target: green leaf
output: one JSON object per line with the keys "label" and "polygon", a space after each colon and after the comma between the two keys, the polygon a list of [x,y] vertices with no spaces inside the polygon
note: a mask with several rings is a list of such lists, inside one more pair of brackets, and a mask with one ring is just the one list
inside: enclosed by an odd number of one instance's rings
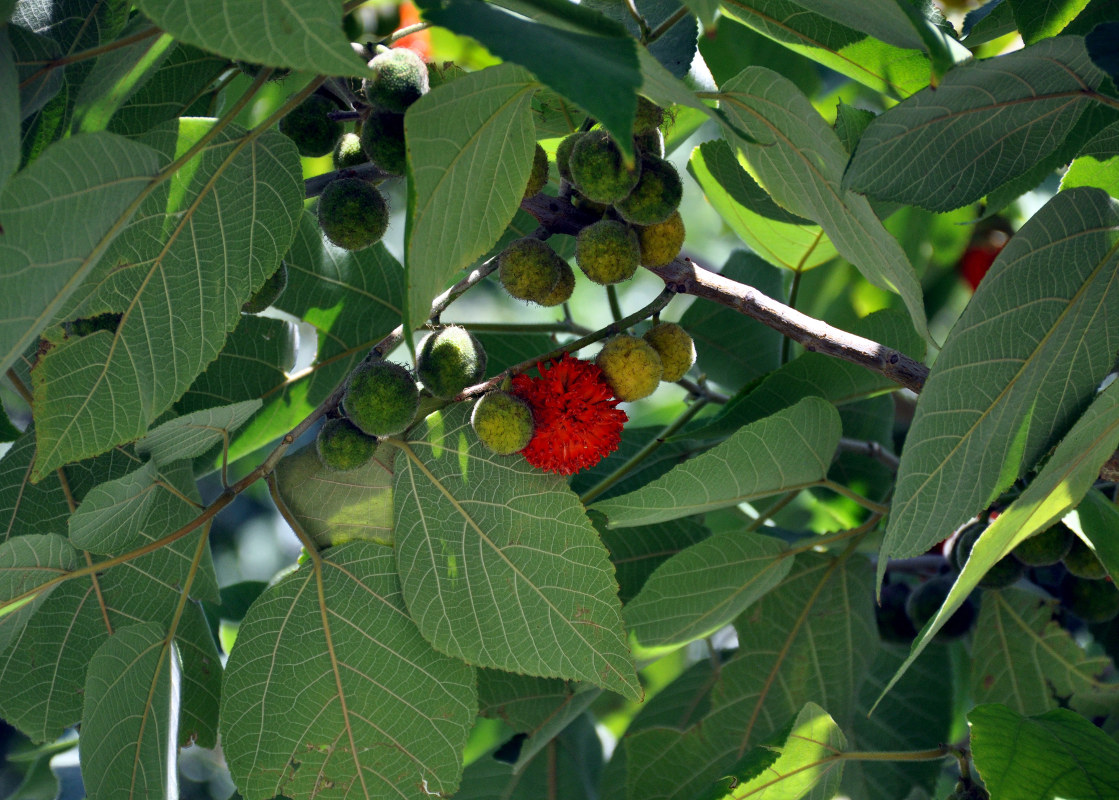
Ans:
{"label": "green leaf", "polygon": [[213,444],[225,440],[229,434],[245,423],[261,405],[260,400],[249,400],[243,402],[201,410],[171,420],[155,428],[136,443],[136,453],[141,456],[149,456],[157,465],[165,465],[177,460],[193,458],[207,451]]}
{"label": "green leaf", "polygon": [[610,558],[615,567],[619,590],[619,598],[625,604],[635,597],[654,570],[674,555],[709,537],[711,532],[693,519],[674,520],[659,524],[607,531],[604,518],[598,514],[592,514],[592,520],[604,544],[610,552]]}
{"label": "green leaf", "polygon": [[328,75],[363,77],[369,72],[354,53],[342,31],[342,9],[338,4],[309,0],[229,0],[217,8],[206,0],[140,0],[136,6],[162,29],[181,41],[230,58],[273,67],[283,67]]}
{"label": "green leaf", "polygon": [[790,81],[765,68],[751,67],[723,85],[720,97],[728,116],[759,143],[738,143],[763,184],[778,203],[795,214],[817,221],[839,253],[858,268],[873,285],[901,296],[919,334],[928,338],[922,294],[914,269],[895,238],[888,233],[866,200],[842,188],[840,184],[849,157],[836,135],[802,93]]}
{"label": "green leaf", "polygon": [[[974,544],[968,559],[939,611],[922,630],[909,657],[893,680],[903,672],[977,585],[979,581],[994,564],[1007,555],[1022,541],[1035,533],[1046,529],[1079,503],[1095,482],[1100,468],[1119,444],[1119,381],[1113,383],[1099,395],[1056,448],[1043,469],[1017,499],[995,519]],[[881,553],[889,553],[890,535],[889,528]],[[957,526],[949,520],[943,530],[946,536]],[[905,456],[903,451],[901,469],[905,470]],[[969,479],[975,481],[978,476],[971,472]],[[937,364],[945,358],[946,348]],[[926,513],[949,513],[939,510]]]}
{"label": "green leaf", "polygon": [[628,628],[642,648],[656,648],[683,644],[709,635],[730,622],[752,604],[782,581],[792,567],[792,559],[780,556],[787,547],[780,539],[739,531],[733,531],[714,535],[672,556],[649,577],[641,591],[625,608],[624,617]]}
{"label": "green leaf", "polygon": [[844,185],[858,192],[938,211],[951,210],[975,201],[995,188],[1024,173],[1060,146],[1083,112],[1093,104],[1092,93],[1099,87],[1104,75],[1090,62],[1081,37],[1066,36],[1044,41],[1020,51],[979,62],[969,62],[951,70],[936,89],[925,90],[879,116],[865,131],[844,178]]}
{"label": "green leaf", "polygon": [[817,398],[805,398],[791,407],[743,428],[717,447],[680,465],[643,488],[624,496],[598,502],[591,507],[607,515],[611,527],[628,527],[684,517],[770,495],[815,485],[824,479],[841,435],[840,417],[832,405]]}
{"label": "green leaf", "polygon": [[1018,32],[1011,4],[1005,0],[989,0],[989,2],[966,13],[962,27],[962,32],[966,46],[974,48],[1009,34]]}
{"label": "green leaf", "polygon": [[926,56],[919,51],[902,49],[866,36],[860,32],[808,10],[802,4],[789,0],[723,0],[722,9],[731,17],[797,52],[866,86],[896,98],[903,98],[929,84],[930,65]]}
{"label": "green leaf", "polygon": [[406,602],[423,635],[439,650],[474,664],[546,677],[580,679],[636,699],[641,692],[625,640],[612,566],[578,499],[560,476],[544,473],[528,465],[522,456],[496,456],[479,443],[469,427],[470,407],[459,403],[416,427],[414,435],[396,444],[402,451],[395,460],[394,493],[396,551]]}
{"label": "green leaf", "polygon": [[877,641],[872,602],[873,573],[867,564],[860,560],[846,563],[815,554],[798,555],[792,571],[780,586],[766,595],[735,623],[739,636],[739,650],[721,669],[710,699],[710,712],[685,731],[667,727],[653,727],[625,737],[628,796],[652,800],[691,800],[703,792],[715,790],[720,780],[747,752],[768,740],[809,701],[827,708],[841,727],[849,724],[860,686],[874,657]]}
{"label": "green leaf", "polygon": [[965,48],[923,19],[919,21],[908,15],[897,0],[872,0],[853,6],[840,0],[799,0],[799,4],[813,12],[840,24],[849,26],[876,38],[881,41],[903,49],[927,49],[929,33],[936,30],[941,49],[956,56],[956,60],[962,60],[970,57]]}
{"label": "green leaf", "polygon": [[[104,331],[60,343],[41,358],[33,374],[38,452],[35,478],[62,464],[95,454],[144,434],[149,424],[182,395],[205,366],[218,355],[226,337],[240,319],[240,307],[275,268],[291,239],[302,204],[302,178],[296,149],[288,138],[272,130],[258,136],[229,124],[195,158],[145,200],[136,221],[114,241],[83,301],[84,316],[113,311],[123,315],[115,333]],[[168,160],[207,133],[214,121],[193,119],[160,128],[149,139]]]}
{"label": "green leaf", "polygon": [[1046,800],[1053,797],[1073,797],[1084,800],[1105,800],[1119,795],[1119,745],[1089,721],[1067,709],[1055,709],[1036,717],[1024,717],[1005,707],[991,704],[975,707],[968,715],[975,764],[991,796],[1030,800]]}
{"label": "green leaf", "polygon": [[976,703],[999,703],[1023,715],[1037,714],[1061,706],[1089,715],[1114,713],[1119,707],[1119,684],[1105,682],[1100,678],[1112,669],[1112,660],[1105,656],[1089,656],[1056,618],[1057,602],[1027,591],[1007,587],[1004,591],[985,591],[973,639],[971,693]]}
{"label": "green leaf", "polygon": [[808,96],[815,96],[820,90],[821,82],[816,63],[777,42],[758,33],[726,15],[721,15],[715,24],[714,36],[706,35],[700,38],[699,50],[718,86],[751,65],[765,66],[781,73],[791,80]]}
{"label": "green leaf", "polygon": [[[696,347],[698,368],[712,380],[729,388],[738,388],[777,368],[780,363],[781,334],[731,308],[710,302],[689,305],[679,321],[692,337]],[[751,253],[737,249],[730,256],[720,272],[723,277],[752,286],[770,297],[784,299],[786,295],[782,273]]]}
{"label": "green leaf", "polygon": [[1058,3],[1053,3],[1046,0],[1005,0],[1013,12],[1015,23],[1026,45],[1032,45],[1043,39],[1056,36],[1088,5],[1088,0],[1068,0]]}
{"label": "green leaf", "polygon": [[84,688],[85,704],[82,717],[82,780],[91,797],[165,797],[179,783],[174,773],[177,751],[178,672],[181,668],[175,648],[168,644],[166,631],[157,623],[141,623],[119,629],[99,647],[91,659]]}
{"label": "green leaf", "polygon": [[1061,190],[1080,186],[1092,186],[1105,190],[1113,197],[1119,195],[1119,153],[1119,123],[1114,123],[1105,128],[1093,137],[1080,151],[1061,180]]}
{"label": "green leaf", "polygon": [[15,63],[15,52],[9,37],[8,26],[0,22],[0,106],[10,110],[0,117],[0,194],[1,196],[6,182],[19,165],[20,159],[20,116],[11,110],[19,108],[19,80]]}
{"label": "green leaf", "polygon": [[[518,64],[532,72],[540,81],[584,109],[598,120],[614,135],[623,151],[631,153],[632,141],[630,137],[636,102],[635,92],[641,83],[635,43],[622,26],[595,11],[579,6],[573,11],[561,3],[546,4],[554,12],[563,14],[564,28],[532,21],[493,5],[465,0],[451,0],[441,4],[421,2],[424,19],[477,40],[492,53],[507,62]],[[519,202],[529,172],[526,168],[515,199]],[[519,163],[507,165],[515,176],[520,172]],[[477,127],[477,111],[471,120]]]}
{"label": "green leaf", "polygon": [[34,115],[59,94],[63,86],[64,70],[42,70],[42,63],[60,57],[62,52],[58,45],[47,36],[39,35],[18,25],[9,24],[5,28],[16,66],[20,116],[21,121],[31,118],[33,125],[36,119]]}
{"label": "green leaf", "polygon": [[158,168],[158,155],[152,149],[108,133],[77,135],[55,143],[26,168],[11,178],[0,194],[0,224],[5,232],[0,242],[0,260],[5,263],[4,275],[0,275],[0,371],[6,370],[29,348],[73,291],[89,275],[122,225],[132,217],[136,199],[152,180]]}
{"label": "green leaf", "polygon": [[9,644],[27,624],[29,619],[53,591],[53,587],[41,591],[29,599],[14,601],[17,597],[76,567],[78,562],[78,554],[65,538],[54,534],[18,536],[0,544],[0,653],[4,652]]}
{"label": "green leaf", "polygon": [[[1119,322],[1109,310],[1119,304],[1118,204],[1099,190],[1076,189],[1059,193],[1027,222],[1000,254],[947,339],[920,396],[901,459],[896,494],[882,551],[883,558],[917,555],[948,534],[991,501],[1023,471],[1030,468],[1088,406],[1119,345]],[[1006,553],[1000,546],[979,545],[971,558],[983,555],[985,568]],[[1060,468],[1082,474],[1081,456],[1068,451]],[[1094,414],[1098,420],[1106,414],[1102,405]],[[1102,429],[1088,436],[1105,436]],[[1051,462],[1051,475],[1059,469]]]}
{"label": "green leaf", "polygon": [[404,608],[392,553],[370,542],[354,542],[325,551],[321,564],[305,565],[265,591],[250,609],[242,623],[224,675],[221,718],[222,746],[235,782],[245,797],[305,797],[322,791],[325,777],[336,787],[366,797],[400,797],[405,786],[418,797],[422,789],[449,795],[457,788],[461,772],[461,753],[477,709],[473,670],[457,660],[438,654],[423,640]]}
{"label": "green leaf", "polygon": [[1115,535],[1115,531],[1119,531],[1119,508],[1098,491],[1093,489],[1086,494],[1083,500],[1077,507],[1076,514],[1081,532],[1107,570],[1112,580],[1119,576],[1119,541]]}
{"label": "green leaf", "polygon": [[536,142],[530,104],[537,85],[525,70],[510,64],[481,70],[439,87],[409,107],[405,121],[409,155],[408,214],[405,233],[406,295],[404,319],[406,329],[417,327],[427,318],[432,301],[451,277],[489,249],[511,221],[525,191]]}
{"label": "green leaf", "polygon": [[[676,16],[686,5],[691,8],[693,4],[683,4],[678,0],[635,0],[634,7],[645,20],[650,30],[656,30],[675,16],[675,21],[649,44],[637,47],[644,67],[645,55],[650,56],[676,79],[683,79],[688,73],[697,51],[697,23],[691,15]],[[594,9],[622,24],[631,37],[640,41],[642,34],[633,14],[626,5],[606,0],[584,0],[580,6]],[[718,0],[698,0],[710,9],[709,20],[713,19],[718,6]]]}
{"label": "green leaf", "polygon": [[324,548],[354,540],[367,540],[378,544],[392,546],[393,537],[391,460],[394,454],[393,449],[381,446],[375,453],[374,459],[360,468],[348,471],[336,471],[324,466],[314,445],[310,444],[279,462],[276,468],[276,480],[279,494],[289,509],[299,520],[305,532],[317,545]]}
{"label": "green leaf", "polygon": [[837,791],[843,772],[843,761],[836,757],[847,747],[847,740],[833,719],[820,706],[810,702],[798,714],[785,741],[778,745],[763,748],[777,754],[777,758],[764,766],[748,754],[746,758],[752,767],[742,771],[735,769],[730,777],[733,787],[724,792],[718,791],[710,793],[708,797],[735,800],[739,798],[763,797],[775,791],[783,800],[798,800],[811,792],[813,798],[832,798]]}

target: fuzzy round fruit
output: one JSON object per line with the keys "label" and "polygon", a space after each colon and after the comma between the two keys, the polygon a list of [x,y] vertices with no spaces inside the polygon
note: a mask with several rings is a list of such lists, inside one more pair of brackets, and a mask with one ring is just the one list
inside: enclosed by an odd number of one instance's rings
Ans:
{"label": "fuzzy round fruit", "polygon": [[419,405],[419,389],[410,372],[403,366],[391,362],[377,361],[372,363],[364,362],[351,373],[342,402],[342,406],[347,416],[357,427],[370,436],[389,436],[403,431],[414,419]]}
{"label": "fuzzy round fruit", "polygon": [[540,306],[550,307],[557,306],[569,300],[574,290],[575,284],[575,277],[573,269],[565,262],[563,262],[559,281],[550,293],[539,301]]}
{"label": "fuzzy round fruit", "polygon": [[679,254],[685,240],[686,231],[681,215],[676,210],[668,219],[662,222],[636,228],[641,252],[640,262],[643,266],[652,267],[664,266],[672,262]]}
{"label": "fuzzy round fruit", "polygon": [[673,382],[680,380],[695,363],[696,353],[694,342],[688,333],[677,323],[664,322],[654,325],[642,336],[657,352],[661,359],[663,366],[662,381]]}
{"label": "fuzzy round fruit", "polygon": [[328,118],[328,113],[337,110],[335,104],[326,98],[319,95],[311,95],[280,120],[279,125],[280,132],[289,137],[295,143],[300,154],[307,157],[320,157],[331,153],[337,141],[343,133],[343,126],[341,122]]}
{"label": "fuzzy round fruit", "polygon": [[363,124],[360,139],[361,147],[367,159],[384,172],[394,175],[404,175],[406,171],[406,149],[404,125],[404,115],[392,112],[372,111]]}
{"label": "fuzzy round fruit", "polygon": [[1062,581],[1059,592],[1062,605],[1069,611],[1089,623],[1105,622],[1119,615],[1119,589],[1111,581],[1086,579],[1068,573]]}
{"label": "fuzzy round fruit", "polygon": [[383,110],[402,113],[413,103],[429,91],[429,78],[426,63],[413,51],[406,48],[398,48],[377,54],[368,64],[374,74],[363,82],[364,93],[371,104]]}
{"label": "fuzzy round fruit", "polygon": [[285,262],[281,260],[279,267],[264,283],[261,287],[242,307],[243,313],[258,314],[270,306],[278,299],[285,289],[288,281],[288,270]]}
{"label": "fuzzy round fruit", "polygon": [[880,603],[876,608],[876,621],[880,636],[885,641],[908,644],[915,638],[917,632],[905,610],[906,602],[912,590],[907,583],[893,583],[884,586],[881,591]]}
{"label": "fuzzy round fruit", "polygon": [[474,406],[471,418],[471,424],[481,443],[497,455],[510,455],[524,449],[532,438],[534,431],[532,414],[529,407],[523,400],[508,393],[500,391],[495,391],[483,395]]}
{"label": "fuzzy round fruit", "polygon": [[533,196],[540,192],[548,182],[549,172],[549,165],[547,155],[543,148],[538,143],[535,148],[532,167],[524,195],[525,198]]}
{"label": "fuzzy round fruit", "polygon": [[633,134],[637,136],[655,131],[663,124],[665,116],[664,109],[639,94],[637,98],[637,106],[633,126]]}
{"label": "fuzzy round fruit", "polygon": [[627,167],[620,149],[614,140],[604,131],[590,131],[583,136],[574,144],[568,163],[573,183],[586,198],[599,203],[614,203],[626,197],[638,184],[641,169],[636,163],[633,168]]}
{"label": "fuzzy round fruit", "polygon": [[663,134],[658,130],[654,130],[649,132],[638,135],[634,138],[635,147],[641,156],[648,156],[663,157],[665,150],[665,142]]}
{"label": "fuzzy round fruit", "polygon": [[1037,567],[1054,565],[1061,561],[1068,553],[1072,546],[1075,535],[1069,528],[1062,523],[1057,523],[1048,529],[1029,538],[1018,544],[1012,552],[1015,557],[1025,565]]}
{"label": "fuzzy round fruit", "polygon": [[624,224],[613,220],[602,220],[582,229],[578,234],[576,240],[575,260],[583,272],[594,282],[603,285],[615,284],[627,280],[633,276],[638,266],[640,251],[637,234]]}
{"label": "fuzzy round fruit", "polygon": [[607,342],[596,358],[595,363],[602,371],[615,396],[623,402],[634,401],[651,395],[659,385],[663,372],[663,365],[657,351],[643,339],[628,335],[620,335]]}
{"label": "fuzzy round fruit", "polygon": [[682,184],[677,170],[671,163],[661,158],[648,156],[642,159],[640,178],[633,190],[625,197],[613,203],[616,211],[627,221],[637,225],[651,225],[666,221],[678,207],[682,197]]}
{"label": "fuzzy round fruit", "polygon": [[[941,575],[930,579],[912,591],[906,602],[906,612],[918,632],[939,610],[954,584],[954,577],[950,575]],[[977,608],[969,596],[964,602],[949,618],[934,637],[941,640],[948,640],[960,637],[970,629],[977,616]]]}
{"label": "fuzzy round fruit", "polygon": [[339,178],[329,183],[323,192],[318,205],[318,219],[322,231],[333,244],[351,251],[359,250],[373,245],[383,237],[388,225],[388,209],[384,198],[375,186],[358,178]]}
{"label": "fuzzy round fruit", "polygon": [[1074,575],[1091,580],[1099,580],[1107,577],[1107,570],[1097,557],[1094,551],[1077,536],[1075,536],[1069,551],[1062,560],[1067,570]]}
{"label": "fuzzy round fruit", "polygon": [[328,419],[320,429],[316,439],[316,448],[322,464],[331,470],[344,471],[356,469],[366,464],[372,459],[376,446],[376,440],[364,433],[346,418]]}
{"label": "fuzzy round fruit", "polygon": [[369,160],[362,148],[360,138],[357,134],[346,132],[337,142],[333,151],[333,164],[335,169],[344,169],[366,164]]}
{"label": "fuzzy round fruit", "polygon": [[525,237],[509,244],[498,257],[498,273],[502,284],[508,293],[518,299],[542,304],[549,299],[563,275],[563,267],[567,264],[545,242],[531,237]]}
{"label": "fuzzy round fruit", "polygon": [[570,155],[575,145],[585,134],[585,132],[579,131],[569,135],[562,140],[558,146],[556,152],[556,161],[557,169],[561,177],[569,182],[573,182],[572,176],[570,170]]}
{"label": "fuzzy round fruit", "polygon": [[[1024,573],[1023,563],[1007,555],[994,564],[977,583],[980,587],[992,589],[1004,588],[1016,582]],[[962,571],[976,542],[987,527],[986,523],[976,522],[964,528],[957,537],[953,546],[953,558],[957,569]]]}
{"label": "fuzzy round fruit", "polygon": [[460,393],[464,388],[480,381],[485,371],[487,358],[485,350],[475,336],[460,326],[449,326],[426,336],[417,354],[417,375],[429,392],[437,398],[450,398]]}

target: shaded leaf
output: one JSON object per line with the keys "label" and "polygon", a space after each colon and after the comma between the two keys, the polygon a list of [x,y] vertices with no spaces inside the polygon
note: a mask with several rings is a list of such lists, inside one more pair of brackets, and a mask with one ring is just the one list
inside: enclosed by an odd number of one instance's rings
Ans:
{"label": "shaded leaf", "polygon": [[478,665],[541,676],[584,680],[633,698],[641,695],[624,635],[612,566],[578,499],[561,477],[531,468],[521,455],[496,456],[478,442],[469,426],[469,407],[459,404],[417,426],[396,458],[394,488],[396,553],[406,602],[423,635],[441,651]]}
{"label": "shaded leaf", "polygon": [[404,609],[392,553],[369,542],[354,542],[325,551],[321,566],[305,565],[265,591],[250,609],[242,623],[225,672],[221,724],[223,749],[235,781],[246,799],[310,795],[330,786],[343,794],[380,797],[422,796],[421,790],[450,794],[457,788],[461,772],[461,752],[477,709],[473,670],[459,661],[438,654],[424,641]]}
{"label": "shaded leaf", "polygon": [[664,523],[613,530],[606,529],[604,518],[598,514],[592,514],[592,521],[609,551],[611,560],[614,565],[619,586],[619,597],[624,605],[637,595],[651,573],[675,554],[708,537],[711,531],[693,519],[672,520]]}
{"label": "shaded leaf", "polygon": [[793,406],[743,428],[715,448],[682,464],[644,487],[624,496],[598,502],[591,507],[606,515],[611,527],[627,527],[683,517],[778,493],[804,488],[819,483],[825,476],[841,434],[839,415],[831,404],[817,398],[805,398]]}
{"label": "shaded leaf", "polygon": [[1097,557],[1104,565],[1113,581],[1119,576],[1119,538],[1114,533],[1119,530],[1119,508],[1098,490],[1093,489],[1086,494],[1076,510],[1076,515],[1083,538],[1089,542]]}
{"label": "shaded leaf", "polygon": [[10,111],[0,117],[0,197],[8,179],[20,164],[20,116],[12,111],[19,108],[19,80],[15,63],[15,52],[9,38],[8,26],[0,23],[0,106]]}
{"label": "shaded leaf", "polygon": [[164,465],[176,460],[193,458],[205,452],[214,444],[223,440],[230,433],[240,427],[261,405],[259,400],[249,400],[239,403],[206,409],[178,417],[155,428],[136,443],[136,452],[142,456],[149,456],[155,464]]}
{"label": "shaded leaf", "polygon": [[32,597],[21,601],[15,601],[18,597],[76,567],[78,562],[78,554],[65,538],[54,534],[20,536],[0,544],[0,654],[4,651],[50,594],[53,588],[44,589]]}

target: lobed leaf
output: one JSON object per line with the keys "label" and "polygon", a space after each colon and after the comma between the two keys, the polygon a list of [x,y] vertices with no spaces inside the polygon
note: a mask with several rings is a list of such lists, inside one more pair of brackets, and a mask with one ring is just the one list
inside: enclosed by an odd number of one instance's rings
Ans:
{"label": "lobed leaf", "polygon": [[474,664],[533,675],[583,680],[637,699],[641,692],[625,639],[612,566],[577,497],[560,477],[531,468],[521,455],[495,456],[469,430],[469,407],[460,403],[421,423],[405,441],[400,441],[394,476],[395,544],[402,585],[408,608],[424,636],[439,650]]}

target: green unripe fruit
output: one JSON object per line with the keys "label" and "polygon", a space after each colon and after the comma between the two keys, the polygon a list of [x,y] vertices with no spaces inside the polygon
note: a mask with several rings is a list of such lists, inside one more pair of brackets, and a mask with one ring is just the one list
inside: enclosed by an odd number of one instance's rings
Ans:
{"label": "green unripe fruit", "polygon": [[427,335],[417,354],[417,375],[427,389],[437,398],[450,398],[460,393],[464,388],[480,381],[485,371],[487,356],[480,342],[466,329],[456,326],[450,326]]}
{"label": "green unripe fruit", "polygon": [[524,196],[525,198],[533,196],[540,192],[547,183],[549,175],[549,168],[547,155],[542,146],[536,143],[534,154],[533,163]]}
{"label": "green unripe fruit", "polygon": [[375,186],[359,178],[339,178],[328,184],[319,200],[318,209],[318,219],[322,231],[333,244],[351,251],[359,250],[374,244],[382,238],[388,226],[388,209],[384,198]]}
{"label": "green unripe fruit", "polygon": [[319,95],[311,95],[279,121],[279,130],[295,143],[300,154],[307,157],[320,157],[331,153],[337,141],[343,133],[343,124],[328,117],[328,113],[336,110],[335,104],[326,98]]}
{"label": "green unripe fruit", "polygon": [[540,305],[547,307],[557,306],[569,300],[573,292],[575,285],[575,277],[574,272],[570,266],[565,262],[563,262],[560,278],[556,285],[550,293],[539,301]]}
{"label": "green unripe fruit", "polygon": [[510,243],[498,257],[498,272],[501,283],[509,294],[518,299],[544,304],[552,295],[563,275],[564,260],[542,241],[529,236]]}
{"label": "green unripe fruit", "polygon": [[288,279],[288,270],[285,262],[281,260],[279,268],[268,278],[257,292],[242,307],[243,312],[251,314],[260,313],[273,304],[285,290]]}
{"label": "green unripe fruit", "polygon": [[1089,623],[1105,622],[1119,615],[1119,589],[1111,581],[1086,579],[1067,574],[1060,587],[1060,597],[1062,605],[1069,611]]}
{"label": "green unripe fruit", "polygon": [[594,282],[603,285],[615,284],[627,280],[633,276],[638,266],[640,251],[637,234],[622,223],[612,220],[602,220],[582,229],[577,235],[575,256],[576,262],[583,272]]}
{"label": "green unripe fruit", "polygon": [[[979,587],[994,589],[1003,588],[1016,582],[1024,574],[1024,567],[1021,562],[1009,555],[996,562],[978,582]],[[987,527],[986,523],[976,522],[964,528],[957,537],[953,549],[953,558],[957,569],[962,571],[976,542]]]}
{"label": "green unripe fruit", "polygon": [[571,134],[563,139],[558,146],[556,152],[556,161],[557,169],[561,177],[569,182],[573,182],[572,176],[570,170],[570,155],[575,145],[585,134],[585,132],[580,131]]}
{"label": "green unripe fruit", "polygon": [[1048,529],[1029,538],[1018,544],[1011,554],[1024,564],[1037,567],[1054,565],[1061,561],[1069,551],[1072,546],[1075,535],[1069,528],[1062,523],[1057,523]]}
{"label": "green unripe fruit", "polygon": [[345,471],[359,468],[369,462],[373,457],[377,441],[364,433],[346,418],[328,419],[320,429],[316,439],[316,446],[319,457],[323,465],[332,470]]}
{"label": "green unripe fruit", "polygon": [[378,361],[372,363],[364,362],[351,373],[342,402],[343,409],[351,422],[370,436],[389,436],[403,431],[414,420],[419,404],[419,388],[406,367],[390,362]]}
{"label": "green unripe fruit", "polygon": [[[954,577],[947,575],[942,575],[930,579],[915,589],[909,596],[906,602],[906,612],[918,632],[939,610],[954,584]],[[934,637],[941,640],[948,640],[960,637],[970,629],[977,616],[977,611],[974,603],[969,596],[960,607],[949,618]]]}
{"label": "green unripe fruit", "polygon": [[620,335],[610,340],[599,353],[595,362],[602,371],[615,396],[625,402],[634,401],[651,395],[659,385],[663,372],[663,364],[655,349],[643,339],[627,335]]}
{"label": "green unripe fruit", "polygon": [[880,602],[876,609],[876,621],[880,636],[885,641],[908,644],[915,638],[917,632],[905,610],[906,601],[911,593],[910,587],[904,583],[893,583],[882,587]]}
{"label": "green unripe fruit", "polygon": [[347,131],[337,142],[333,152],[333,164],[335,169],[347,169],[367,163],[369,160],[362,148],[360,137],[356,134]]}
{"label": "green unripe fruit", "polygon": [[641,252],[640,263],[648,267],[660,267],[671,263],[679,254],[685,240],[686,230],[681,216],[677,210],[665,221],[651,225],[636,227]]}
{"label": "green unripe fruit", "polygon": [[1107,570],[1097,557],[1094,551],[1078,537],[1074,535],[1074,539],[1069,551],[1062,560],[1067,570],[1074,575],[1091,580],[1099,580],[1107,577]]}
{"label": "green unripe fruit", "polygon": [[610,207],[608,204],[600,203],[590,200],[578,192],[578,190],[572,190],[571,202],[574,207],[583,211],[588,214],[600,217],[604,215]]}
{"label": "green unripe fruit", "polygon": [[613,203],[616,211],[627,221],[637,225],[650,225],[666,221],[678,207],[682,197],[682,182],[674,165],[664,159],[648,156],[642,159],[640,178],[634,189],[625,197]]}
{"label": "green unripe fruit", "polygon": [[665,150],[665,143],[663,134],[658,130],[654,130],[649,132],[638,135],[634,138],[635,147],[641,156],[646,156],[663,157]]}
{"label": "green unripe fruit", "polygon": [[680,380],[695,363],[696,353],[694,342],[688,333],[677,323],[663,322],[655,325],[646,332],[643,337],[657,352],[661,359],[663,366],[662,381],[673,382]]}
{"label": "green unripe fruit", "polygon": [[404,175],[406,171],[406,146],[403,114],[379,111],[372,111],[363,123],[360,139],[361,148],[368,159],[381,170],[392,175]]}
{"label": "green unripe fruit", "polygon": [[582,194],[590,200],[601,203],[614,203],[624,198],[637,186],[640,175],[640,166],[628,167],[616,142],[604,131],[591,131],[582,136],[575,144],[571,152],[568,164],[572,181]]}
{"label": "green unripe fruit", "polygon": [[426,63],[413,51],[406,48],[398,48],[377,54],[368,64],[374,74],[363,82],[364,93],[371,104],[383,110],[402,113],[413,103],[429,91],[430,84]]}
{"label": "green unripe fruit", "polygon": [[633,134],[637,136],[655,131],[664,123],[664,109],[639,94],[637,98],[637,106],[633,126]]}
{"label": "green unripe fruit", "polygon": [[505,392],[495,391],[483,395],[474,406],[471,418],[471,424],[481,443],[497,455],[510,455],[525,448],[533,436],[534,428],[531,410],[523,400]]}

